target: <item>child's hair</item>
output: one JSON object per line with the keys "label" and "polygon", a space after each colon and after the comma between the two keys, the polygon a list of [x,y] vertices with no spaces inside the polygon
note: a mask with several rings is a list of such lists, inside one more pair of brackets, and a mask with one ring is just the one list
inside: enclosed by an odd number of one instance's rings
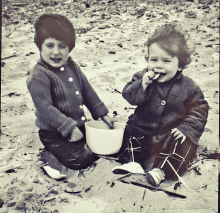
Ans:
{"label": "child's hair", "polygon": [[170,55],[174,57],[175,56],[178,58],[179,62],[179,67],[183,69],[187,65],[191,62],[191,58],[190,57],[193,51],[188,45],[187,42],[189,35],[181,29],[181,27],[176,24],[177,23],[171,22],[158,27],[156,29],[148,39],[146,43],[147,46],[149,51],[149,47],[154,43],[157,43],[162,49]]}
{"label": "child's hair", "polygon": [[70,52],[75,46],[75,31],[73,26],[71,22],[65,17],[61,15],[57,14],[43,14],[43,15],[39,17],[36,21],[34,26],[35,28],[35,36],[34,41],[41,52],[42,43],[43,45],[44,40],[51,37],[64,42],[68,45]]}

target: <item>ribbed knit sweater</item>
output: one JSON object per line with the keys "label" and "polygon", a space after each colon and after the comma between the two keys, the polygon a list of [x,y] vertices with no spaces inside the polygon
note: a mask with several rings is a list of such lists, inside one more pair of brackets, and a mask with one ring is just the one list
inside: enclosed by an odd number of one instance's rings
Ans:
{"label": "ribbed knit sweater", "polygon": [[87,107],[94,119],[97,119],[109,112],[102,101],[99,98],[91,86],[86,77],[75,62],[70,57],[66,63],[61,68],[53,68],[41,59],[35,66],[30,73],[27,80],[27,86],[33,101],[36,109],[35,113],[36,117],[35,124],[40,129],[60,132],[65,137],[70,134],[75,126],[82,127],[87,120],[84,114],[83,105]]}

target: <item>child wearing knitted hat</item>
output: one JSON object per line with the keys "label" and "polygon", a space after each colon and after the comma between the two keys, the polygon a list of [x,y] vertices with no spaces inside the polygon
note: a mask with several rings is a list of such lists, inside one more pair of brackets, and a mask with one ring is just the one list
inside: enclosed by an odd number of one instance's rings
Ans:
{"label": "child wearing knitted hat", "polygon": [[[79,67],[71,58],[69,54],[75,46],[75,32],[72,23],[64,16],[56,14],[44,14],[37,19],[35,23],[35,36],[34,40],[40,51],[40,59],[31,72],[27,80],[27,86],[30,93],[36,109],[35,113],[36,117],[36,125],[39,129],[39,137],[45,148],[51,154],[63,165],[72,169],[82,169],[92,164],[95,160],[95,156],[86,144],[85,135],[85,129],[84,125],[87,120],[84,113],[83,104],[87,107],[94,119],[101,119],[108,124],[110,128],[113,128],[114,119],[107,115],[108,110],[95,92],[84,74]],[[46,165],[45,169],[51,177],[59,179],[64,176]]]}
{"label": "child wearing knitted hat", "polygon": [[[209,107],[199,86],[190,78],[182,74],[183,70],[190,62],[191,51],[187,43],[186,33],[175,23],[169,23],[158,27],[147,40],[148,55],[147,59],[148,63],[148,67],[141,72],[134,74],[132,80],[124,87],[122,95],[131,105],[137,106],[134,112],[129,118],[126,127],[123,144],[119,155],[119,159],[121,163],[136,162],[141,165],[139,169],[140,173],[144,173],[151,184],[158,187],[165,178],[170,179],[181,174],[185,171],[188,164],[192,161],[195,156],[199,140],[203,132],[207,119]],[[129,164],[125,164],[112,169],[116,173],[125,170],[129,170]]]}

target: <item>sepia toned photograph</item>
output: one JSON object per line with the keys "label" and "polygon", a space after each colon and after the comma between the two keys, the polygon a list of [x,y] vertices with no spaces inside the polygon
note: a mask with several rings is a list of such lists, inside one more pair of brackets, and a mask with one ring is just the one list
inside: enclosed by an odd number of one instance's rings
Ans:
{"label": "sepia toned photograph", "polygon": [[0,152],[0,213],[150,213],[218,213],[219,167],[219,33],[219,0],[1,0],[2,23],[1,32],[1,129]]}

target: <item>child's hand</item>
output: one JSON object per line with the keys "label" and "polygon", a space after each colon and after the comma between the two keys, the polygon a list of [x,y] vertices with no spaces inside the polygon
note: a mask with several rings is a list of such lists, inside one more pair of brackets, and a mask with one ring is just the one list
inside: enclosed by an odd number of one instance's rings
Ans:
{"label": "child's hand", "polygon": [[107,125],[111,128],[109,129],[114,129],[114,122],[118,121],[116,119],[111,117],[107,115],[103,115],[105,116],[102,116],[102,120],[107,124],[109,124]]}
{"label": "child's hand", "polygon": [[181,131],[176,128],[175,128],[171,130],[171,134],[174,136],[176,141],[181,138],[183,139],[181,141],[180,144],[184,144],[183,143],[186,139],[186,137]]}
{"label": "child's hand", "polygon": [[75,142],[81,140],[83,138],[83,134],[82,133],[79,129],[78,127],[75,127],[72,132],[71,135],[71,137],[69,141],[71,142]]}
{"label": "child's hand", "polygon": [[147,86],[153,82],[153,78],[155,75],[155,73],[151,70],[149,70],[149,71],[145,73],[142,79],[142,84],[144,91],[147,87]]}

